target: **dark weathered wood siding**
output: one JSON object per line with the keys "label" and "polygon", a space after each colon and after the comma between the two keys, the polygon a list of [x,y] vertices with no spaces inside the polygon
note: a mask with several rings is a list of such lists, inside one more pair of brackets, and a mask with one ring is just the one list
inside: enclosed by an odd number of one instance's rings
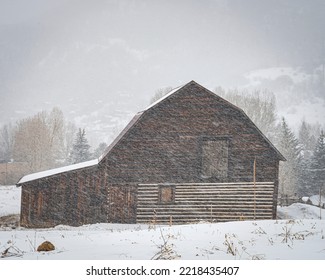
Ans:
{"label": "dark weathered wood siding", "polygon": [[75,226],[97,222],[107,222],[107,209],[106,205],[107,189],[104,182],[105,178],[104,174],[100,174],[97,166],[94,167],[86,168],[63,173],[25,183],[22,188],[21,217],[21,226],[28,227],[51,227],[60,224],[66,224]]}
{"label": "dark weathered wood siding", "polygon": [[[278,168],[279,156],[276,151],[241,110],[193,82],[180,89],[177,93],[170,96],[161,102],[137,116],[137,120],[110,150],[100,163],[101,167],[106,170],[110,192],[108,203],[115,206],[108,209],[108,220],[116,222],[137,222],[137,199],[140,199],[141,194],[136,192],[138,184],[153,183],[198,183],[253,182],[253,163],[256,158],[256,182],[273,182],[275,186],[274,199],[277,193]],[[228,152],[228,168],[226,176],[202,176],[202,143],[207,139],[225,139],[229,142]],[[121,199],[130,191],[132,203],[125,203],[125,199]],[[273,202],[273,210],[276,211],[276,198]]]}

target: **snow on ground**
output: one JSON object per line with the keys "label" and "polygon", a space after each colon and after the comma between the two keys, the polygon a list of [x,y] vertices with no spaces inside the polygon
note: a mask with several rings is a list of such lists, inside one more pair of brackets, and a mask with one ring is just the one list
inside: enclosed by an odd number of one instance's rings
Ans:
{"label": "snow on ground", "polygon": [[278,206],[277,210],[277,214],[280,219],[320,219],[320,217],[325,220],[325,209],[321,209],[312,205],[305,204],[299,203],[295,203],[287,207],[282,207]]}
{"label": "snow on ground", "polygon": [[314,195],[310,197],[309,198],[312,204],[313,205],[317,206],[321,205],[321,206],[325,205],[325,197],[323,196],[320,197],[319,195]]}
{"label": "snow on ground", "polygon": [[[79,227],[73,227],[61,225],[51,229],[0,228],[0,258],[5,259],[60,259],[67,260],[71,259],[102,260],[139,260],[160,259],[204,260],[221,259],[226,260],[241,259],[286,259],[295,260],[300,259],[325,260],[325,219],[319,220],[317,213],[318,207],[302,204],[295,204],[288,207],[279,208],[279,213],[286,213],[287,220],[246,221],[222,223],[204,223],[184,225],[163,226],[157,225],[141,225],[105,224],[86,225]],[[4,209],[1,213],[17,213],[18,206],[12,206],[19,203],[19,196],[17,196],[15,187],[0,187],[0,206],[8,205],[8,209]],[[42,253],[36,251],[37,247],[45,240],[52,242],[57,247],[54,251]]]}
{"label": "snow on ground", "polygon": [[15,186],[1,186],[0,184],[0,217],[9,215],[14,214],[19,214],[20,212],[20,201],[21,189]]}
{"label": "snow on ground", "polygon": [[[75,259],[145,260],[155,258],[160,259],[165,258],[190,260],[235,259],[298,259],[325,260],[325,220],[273,220],[271,221],[246,221],[210,224],[210,223],[168,226],[157,226],[151,229],[144,225],[124,225],[105,224],[87,225],[75,228],[66,226],[60,226],[50,229],[27,230],[22,228],[8,231],[0,231],[0,252],[4,252],[9,247],[8,259]],[[54,251],[43,253],[35,251],[38,245],[47,240],[51,242],[57,247]]]}

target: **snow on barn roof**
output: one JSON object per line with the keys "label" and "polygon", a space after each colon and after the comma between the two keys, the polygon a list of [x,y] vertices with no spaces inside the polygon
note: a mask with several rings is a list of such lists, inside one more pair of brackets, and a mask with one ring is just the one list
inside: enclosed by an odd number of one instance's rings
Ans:
{"label": "snow on barn roof", "polygon": [[173,89],[168,93],[150,105],[142,111],[138,112],[129,123],[113,141],[106,149],[102,155],[99,159],[99,162],[103,160],[117,144],[127,133],[140,119],[145,112],[154,107],[158,104],[167,99],[172,95],[177,92],[181,89],[189,85],[193,85],[194,84],[200,87],[204,90],[209,92],[215,96],[221,99],[232,107],[241,112],[249,121],[259,133],[275,152],[278,156],[280,160],[285,161],[287,160],[284,157],[270,141],[260,130],[255,124],[247,115],[243,110],[225,99],[217,95],[211,91],[205,88],[192,80],[186,84]]}
{"label": "snow on barn roof", "polygon": [[161,102],[162,100],[166,99],[171,95],[177,91],[185,85],[182,85],[178,87],[173,89],[165,95],[163,96],[162,97],[151,104],[144,110],[142,111],[145,111],[153,107],[157,104]]}
{"label": "snow on barn roof", "polygon": [[58,168],[44,171],[31,174],[25,176],[21,178],[17,184],[18,185],[35,180],[43,178],[62,173],[66,172],[96,165],[103,159],[106,155],[119,141],[134,123],[136,123],[141,116],[143,112],[153,107],[177,91],[185,85],[182,85],[172,90],[167,94],[153,103],[143,111],[142,111],[135,115],[131,121],[106,149],[102,156],[98,159],[80,163],[63,167]]}
{"label": "snow on barn roof", "polygon": [[17,184],[17,185],[21,185],[21,184],[39,179],[47,177],[66,172],[74,170],[77,170],[82,168],[94,166],[98,164],[98,159],[94,159],[96,160],[92,160],[75,164],[58,168],[48,170],[30,174],[25,176],[21,178]]}
{"label": "snow on barn roof", "polygon": [[103,159],[124,136],[129,130],[140,118],[144,112],[150,109],[156,105],[157,104],[166,99],[174,93],[176,92],[183,87],[185,86],[183,85],[173,89],[165,95],[153,103],[148,106],[147,108],[142,111],[138,112],[129,123],[120,133],[106,149],[103,154],[99,157],[99,162]]}

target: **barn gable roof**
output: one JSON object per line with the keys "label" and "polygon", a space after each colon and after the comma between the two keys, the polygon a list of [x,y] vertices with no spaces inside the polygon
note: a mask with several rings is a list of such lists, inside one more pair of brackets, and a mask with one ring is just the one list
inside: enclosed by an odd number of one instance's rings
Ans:
{"label": "barn gable roof", "polygon": [[67,172],[80,169],[94,166],[98,164],[98,159],[94,159],[96,160],[92,160],[75,164],[58,168],[48,170],[30,174],[22,177],[17,184],[17,186],[21,185],[24,183],[29,182],[43,178],[53,176],[58,174]]}
{"label": "barn gable roof", "polygon": [[[99,162],[107,156],[110,152],[125,135],[140,119],[144,112],[145,112],[154,107],[158,104],[165,100],[173,94],[175,93],[182,88],[188,84],[181,86],[180,86],[171,90],[171,91],[153,103],[149,105],[146,109],[137,113],[128,124],[105,150],[101,157],[99,157]],[[192,82],[188,83],[189,84]]]}
{"label": "barn gable roof", "polygon": [[130,129],[140,118],[143,112],[138,112],[127,125],[113,141],[105,150],[103,154],[99,157],[99,162],[103,159],[124,136]]}
{"label": "barn gable roof", "polygon": [[273,149],[279,159],[283,161],[287,160],[284,157],[268,139],[250,119],[243,110],[236,106],[209,90],[200,85],[194,81],[192,81],[184,85],[176,88],[172,90],[167,94],[149,106],[144,110],[136,114],[133,118],[129,123],[106,149],[102,156],[97,159],[89,161],[67,166],[49,170],[35,173],[27,175],[21,178],[17,184],[17,186],[21,185],[24,183],[47,177],[48,177],[62,173],[80,169],[94,166],[99,164],[127,134],[140,120],[144,113],[155,108],[155,107],[159,105],[181,90],[189,86],[193,86],[200,87],[204,91],[209,94],[210,94],[226,103],[231,107],[240,112],[250,123],[259,133],[263,139],[267,142],[271,149]]}
{"label": "barn gable roof", "polygon": [[283,161],[286,161],[286,159],[270,141],[260,130],[242,109],[238,107],[209,90],[192,80],[188,83],[171,90],[171,91],[164,96],[153,103],[144,110],[137,113],[127,126],[126,126],[118,136],[107,148],[103,154],[99,159],[99,162],[107,156],[118,143],[130,130],[141,118],[144,113],[152,109],[166,100],[183,88],[190,86],[196,86],[201,88],[201,89],[228,104],[228,105],[236,110],[240,111],[243,115],[259,133],[262,137],[269,145],[275,152],[278,158]]}

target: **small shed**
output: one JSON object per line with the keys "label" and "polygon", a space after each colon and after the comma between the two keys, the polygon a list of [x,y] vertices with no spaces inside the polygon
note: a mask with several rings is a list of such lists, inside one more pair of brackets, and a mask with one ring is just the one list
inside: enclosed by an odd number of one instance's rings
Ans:
{"label": "small shed", "polygon": [[79,225],[87,223],[109,222],[118,223],[190,223],[202,221],[226,221],[252,219],[271,219],[276,217],[276,210],[278,190],[278,175],[279,161],[285,159],[242,110],[193,81],[177,88],[136,115],[98,160],[26,176],[17,183],[22,187],[21,225],[31,227],[45,227],[60,224]]}

